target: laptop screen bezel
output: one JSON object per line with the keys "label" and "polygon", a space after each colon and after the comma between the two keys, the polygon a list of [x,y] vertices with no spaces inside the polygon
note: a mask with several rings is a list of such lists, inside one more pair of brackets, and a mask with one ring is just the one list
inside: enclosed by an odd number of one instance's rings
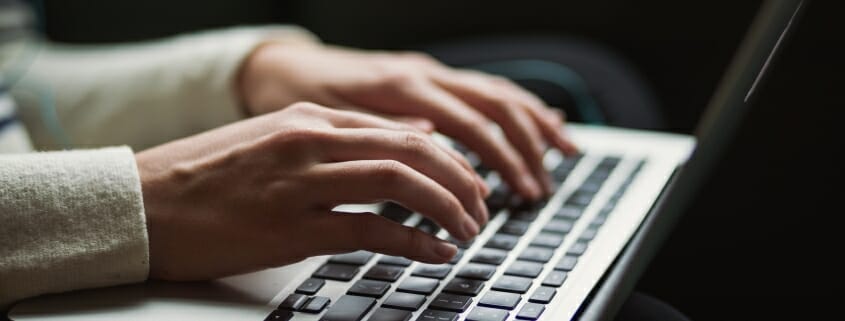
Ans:
{"label": "laptop screen bezel", "polygon": [[696,131],[697,144],[689,160],[679,168],[652,209],[644,222],[595,290],[577,318],[581,320],[612,320],[663,243],[670,233],[703,183],[710,174],[737,132],[738,128],[748,109],[750,100],[754,99],[754,90],[765,78],[767,69],[771,68],[782,44],[791,32],[802,13],[807,0],[767,0],[761,7],[732,61],[707,107]]}

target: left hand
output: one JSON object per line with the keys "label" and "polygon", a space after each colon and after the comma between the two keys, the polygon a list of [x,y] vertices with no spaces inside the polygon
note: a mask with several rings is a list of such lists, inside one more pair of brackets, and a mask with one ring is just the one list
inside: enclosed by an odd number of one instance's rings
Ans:
{"label": "left hand", "polygon": [[[538,98],[507,79],[474,71],[452,69],[423,54],[407,53],[368,52],[318,45],[286,45],[269,43],[258,48],[246,61],[239,76],[238,88],[242,99],[251,114],[264,114],[298,101],[308,101],[338,108],[356,109],[384,115],[420,117],[429,121],[441,132],[456,139],[478,153],[483,162],[499,172],[507,183],[523,196],[533,200],[552,192],[550,179],[542,163],[545,145],[556,147],[566,154],[576,153],[577,149],[562,132],[563,114],[548,107]],[[489,130],[490,120],[502,127],[506,141]]]}

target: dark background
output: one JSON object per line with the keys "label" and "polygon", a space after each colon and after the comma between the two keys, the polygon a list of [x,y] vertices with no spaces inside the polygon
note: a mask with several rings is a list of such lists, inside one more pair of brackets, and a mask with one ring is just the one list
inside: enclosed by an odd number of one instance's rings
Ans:
{"label": "dark background", "polygon": [[[843,257],[841,229],[843,189],[843,136],[838,125],[843,106],[841,88],[843,26],[839,1],[813,1],[793,40],[785,49],[735,143],[640,283],[639,289],[666,300],[696,320],[777,319],[837,316],[842,299],[842,265],[835,262]],[[268,0],[244,1],[84,1],[43,1],[47,35],[57,41],[94,43],[149,39],[188,31],[249,23],[295,23],[310,29],[328,43],[367,48],[394,49],[424,48],[433,44],[502,35],[546,35],[575,37],[592,40],[627,59],[655,91],[668,130],[690,133],[758,7],[760,1],[516,1],[408,1],[374,0],[344,1],[278,1]]]}

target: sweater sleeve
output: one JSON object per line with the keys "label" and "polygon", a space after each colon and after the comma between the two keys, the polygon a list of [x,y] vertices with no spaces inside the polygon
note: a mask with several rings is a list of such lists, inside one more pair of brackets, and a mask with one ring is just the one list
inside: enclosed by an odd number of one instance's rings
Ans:
{"label": "sweater sleeve", "polygon": [[0,307],[20,299],[42,294],[144,281],[148,273],[148,245],[140,184],[132,150],[126,147],[105,149],[21,154],[0,154]]}
{"label": "sweater sleeve", "polygon": [[139,150],[219,126],[240,119],[242,115],[235,89],[235,79],[242,61],[258,45],[267,41],[286,43],[313,43],[317,39],[304,30],[293,26],[265,26],[261,27],[242,27],[191,34],[143,43],[119,45],[68,45],[48,44],[37,54],[24,77],[14,89],[13,94],[20,107],[20,114],[37,150],[64,148],[55,137],[55,126],[46,126],[44,114],[54,115],[73,147],[87,148],[120,145],[127,145]]}

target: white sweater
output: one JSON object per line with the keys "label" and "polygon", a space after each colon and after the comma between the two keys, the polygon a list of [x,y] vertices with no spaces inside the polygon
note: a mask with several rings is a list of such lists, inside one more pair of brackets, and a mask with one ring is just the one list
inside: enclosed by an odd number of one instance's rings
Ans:
{"label": "white sweater", "polygon": [[55,115],[73,147],[81,150],[31,153],[19,153],[27,137],[13,125],[0,128],[0,308],[17,300],[41,294],[146,281],[148,274],[148,247],[142,193],[132,149],[139,150],[238,120],[242,115],[234,90],[234,80],[242,60],[259,44],[266,41],[290,42],[313,41],[313,37],[303,30],[288,26],[237,28],[189,35],[144,43],[113,46],[84,46],[50,45],[41,50],[25,76],[13,90],[19,116],[36,150],[51,150],[63,147],[45,124],[42,107],[46,96],[55,102]]}

